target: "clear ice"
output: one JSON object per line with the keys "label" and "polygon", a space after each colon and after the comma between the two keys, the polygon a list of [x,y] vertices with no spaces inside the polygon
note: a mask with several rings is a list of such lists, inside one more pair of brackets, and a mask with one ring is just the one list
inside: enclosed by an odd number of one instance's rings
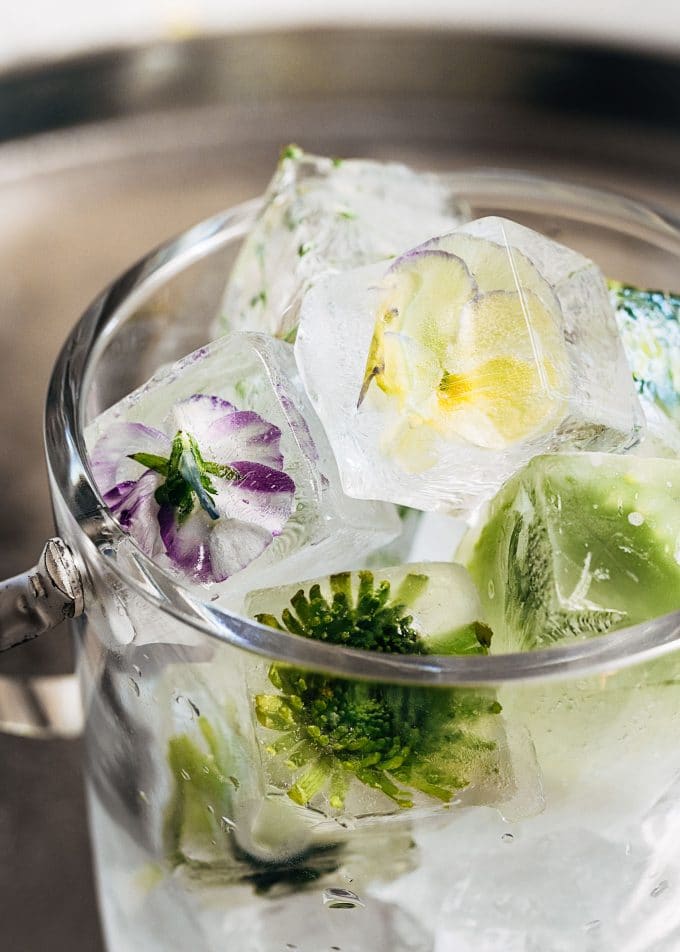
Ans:
{"label": "clear ice", "polygon": [[536,457],[502,489],[488,506],[479,523],[463,541],[456,556],[467,564],[480,592],[485,612],[494,631],[494,651],[530,650],[577,638],[586,638],[663,615],[680,608],[680,462],[672,460],[586,453]]}
{"label": "clear ice", "polygon": [[396,261],[320,278],[302,301],[295,353],[303,381],[336,455],[345,492],[359,498],[379,498],[426,510],[465,512],[493,494],[505,480],[536,454],[560,450],[625,451],[638,441],[644,420],[601,273],[590,260],[514,222],[493,217],[477,220],[402,255]]}
{"label": "clear ice", "polygon": [[226,290],[218,330],[260,330],[283,338],[295,333],[300,299],[321,273],[343,271],[392,257],[432,236],[452,229],[468,216],[442,175],[418,173],[400,164],[363,160],[339,160],[309,155],[292,146],[285,150],[265,196],[263,210],[239,253]]}
{"label": "clear ice", "polygon": [[149,382],[98,417],[87,429],[86,440],[95,479],[111,511],[145,553],[184,581],[214,584],[213,592],[231,609],[239,609],[243,594],[255,585],[278,584],[318,574],[319,564],[333,571],[360,565],[367,552],[392,539],[400,529],[394,506],[356,501],[343,495],[331,450],[299,383],[291,345],[257,334],[231,334],[158,373]]}

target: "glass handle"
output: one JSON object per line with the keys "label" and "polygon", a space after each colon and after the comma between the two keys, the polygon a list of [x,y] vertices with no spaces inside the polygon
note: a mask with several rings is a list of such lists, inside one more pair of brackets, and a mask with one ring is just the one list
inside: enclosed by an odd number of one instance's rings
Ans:
{"label": "glass handle", "polygon": [[[27,642],[60,624],[64,619],[76,617],[83,612],[83,584],[73,555],[67,544],[60,538],[51,538],[45,545],[37,564],[26,572],[0,583],[0,652]],[[81,731],[82,713],[76,677],[72,675],[25,678],[0,675],[0,731],[32,737],[74,737]]]}

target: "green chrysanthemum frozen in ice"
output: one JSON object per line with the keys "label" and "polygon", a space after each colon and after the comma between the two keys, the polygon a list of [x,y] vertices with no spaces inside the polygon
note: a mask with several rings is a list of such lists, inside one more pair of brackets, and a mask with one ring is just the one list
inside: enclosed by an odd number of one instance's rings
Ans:
{"label": "green chrysanthemum frozen in ice", "polygon": [[[476,730],[482,718],[501,711],[493,692],[422,688],[336,678],[275,662],[269,669],[269,679],[276,693],[260,693],[255,699],[255,713],[261,726],[279,735],[267,743],[267,752],[282,762],[290,773],[289,796],[302,805],[325,792],[332,808],[341,810],[353,779],[383,792],[401,807],[412,807],[414,790],[446,803],[478,777],[495,771],[495,742]],[[486,654],[492,632],[481,619],[478,600],[469,579],[461,566],[433,564],[384,570],[379,577],[368,571],[338,574],[300,587],[258,592],[251,596],[248,609],[260,622],[295,635],[353,648],[396,654]],[[444,587],[448,592],[448,609],[441,601]],[[274,611],[256,610],[269,603]],[[423,630],[423,621],[433,626],[430,632]]]}

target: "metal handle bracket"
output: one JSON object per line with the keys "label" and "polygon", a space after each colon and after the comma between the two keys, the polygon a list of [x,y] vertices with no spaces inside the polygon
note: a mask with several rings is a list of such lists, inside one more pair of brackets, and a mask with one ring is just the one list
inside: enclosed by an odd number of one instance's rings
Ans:
{"label": "metal handle bracket", "polygon": [[67,544],[61,538],[51,538],[46,543],[37,564],[26,572],[0,583],[0,652],[24,643],[55,627],[66,618],[79,616],[83,611],[83,584],[73,555]]}

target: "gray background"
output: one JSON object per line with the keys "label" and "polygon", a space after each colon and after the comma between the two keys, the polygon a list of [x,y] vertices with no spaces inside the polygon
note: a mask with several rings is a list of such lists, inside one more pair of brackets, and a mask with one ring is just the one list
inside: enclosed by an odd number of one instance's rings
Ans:
{"label": "gray background", "polygon": [[[0,574],[8,576],[33,562],[52,527],[41,444],[42,406],[51,364],[69,328],[98,290],[150,247],[210,214],[263,190],[281,146],[291,140],[320,153],[389,157],[440,170],[476,165],[522,168],[620,189],[677,212],[680,208],[680,64],[669,59],[472,36],[364,31],[231,38],[107,54],[0,76],[0,539]],[[0,736],[0,951],[99,952],[102,948],[95,905],[77,741],[40,742]],[[66,631],[59,630],[39,642],[0,657],[0,674],[68,672],[72,657]]]}

